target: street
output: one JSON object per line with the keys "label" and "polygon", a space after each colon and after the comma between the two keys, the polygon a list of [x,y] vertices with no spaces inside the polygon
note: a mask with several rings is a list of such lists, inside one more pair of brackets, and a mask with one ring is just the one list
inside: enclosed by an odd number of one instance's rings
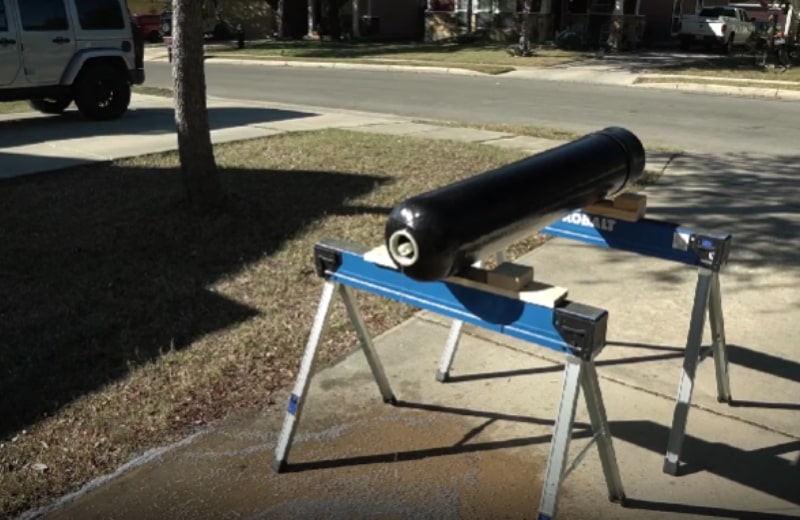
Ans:
{"label": "street", "polygon": [[[785,154],[796,146],[796,122],[800,116],[800,102],[673,92],[668,90],[496,77],[478,77],[423,73],[386,72],[322,69],[300,69],[214,63],[206,63],[208,95],[229,98],[277,102],[320,107],[349,109],[464,122],[496,122],[547,126],[586,132],[613,125],[625,126],[651,145],[669,145],[692,151],[717,153],[748,152],[772,155]],[[170,64],[149,62],[147,66],[147,86],[166,87],[171,86]]]}

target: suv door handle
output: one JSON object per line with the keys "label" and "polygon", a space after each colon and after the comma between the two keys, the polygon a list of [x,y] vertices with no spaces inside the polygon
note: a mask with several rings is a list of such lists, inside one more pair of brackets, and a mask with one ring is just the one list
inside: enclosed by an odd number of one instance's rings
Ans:
{"label": "suv door handle", "polygon": [[16,40],[4,38],[0,38],[0,45],[6,46],[7,45],[12,45],[16,44]]}
{"label": "suv door handle", "polygon": [[62,44],[69,43],[71,40],[68,38],[62,37],[58,37],[54,39],[53,38],[52,42],[58,44]]}

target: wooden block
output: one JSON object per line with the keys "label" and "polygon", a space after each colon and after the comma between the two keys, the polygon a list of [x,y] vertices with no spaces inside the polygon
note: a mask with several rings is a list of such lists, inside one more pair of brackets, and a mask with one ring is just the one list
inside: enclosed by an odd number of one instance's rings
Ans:
{"label": "wooden block", "polygon": [[452,283],[519,300],[528,303],[553,308],[562,300],[567,297],[568,290],[562,287],[552,286],[539,282],[531,281],[515,290],[486,283],[486,279],[491,272],[481,269],[472,267],[463,272],[458,276],[449,277],[446,281]]}
{"label": "wooden block", "polygon": [[645,194],[631,193],[623,193],[613,199],[613,207],[618,209],[638,212],[646,209],[647,197]]}
{"label": "wooden block", "polygon": [[518,291],[528,284],[533,281],[533,268],[528,266],[517,264],[510,262],[503,262],[494,269],[487,272],[487,276],[486,283],[493,286],[513,291]]}
{"label": "wooden block", "polygon": [[363,255],[364,260],[371,263],[397,270],[396,266],[391,258],[385,245],[382,245],[369,251]]}
{"label": "wooden block", "polygon": [[635,222],[644,217],[645,211],[645,207],[641,207],[641,209],[633,211],[634,210],[620,209],[613,206],[613,201],[605,200],[583,208],[584,212],[589,214],[617,219],[630,222]]}

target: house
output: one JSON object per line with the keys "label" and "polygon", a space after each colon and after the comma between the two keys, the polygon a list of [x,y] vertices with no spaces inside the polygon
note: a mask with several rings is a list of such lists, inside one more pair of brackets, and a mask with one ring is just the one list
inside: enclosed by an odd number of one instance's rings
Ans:
{"label": "house", "polygon": [[[580,36],[586,44],[592,45],[607,42],[615,48],[635,48],[642,42],[646,16],[640,13],[640,4],[648,1],[657,2],[669,2],[673,0],[531,0],[529,17],[530,39],[536,43],[554,39],[557,33],[568,31]],[[523,15],[524,0],[429,0],[426,15],[426,40],[435,41],[474,31],[484,31],[494,39],[512,41],[518,39]]]}
{"label": "house", "polygon": [[[346,35],[370,37],[376,39],[410,40],[422,39],[426,4],[425,0],[283,0],[284,22],[296,29],[298,14],[302,12],[307,24],[306,36],[314,37],[327,36],[335,39]],[[292,34],[297,37],[297,32],[293,29]],[[289,36],[285,30],[284,36]]]}
{"label": "house", "polygon": [[[607,44],[614,49],[636,48],[641,44],[671,40],[679,32],[681,15],[697,13],[703,6],[728,5],[729,0],[531,0],[528,28],[532,42],[541,42],[555,39],[556,35],[565,32],[573,34],[590,46]],[[430,41],[441,41],[475,31],[484,32],[493,39],[503,41],[514,41],[518,39],[523,17],[523,0],[429,0],[425,15],[425,40]],[[757,3],[741,4],[730,2],[730,4],[745,8],[759,19],[766,10]]]}
{"label": "house", "polygon": [[[261,38],[273,34],[276,29],[276,23],[275,10],[272,4],[276,4],[278,0],[205,0],[206,16],[214,16],[214,11],[218,12],[219,16],[235,25],[241,24],[249,38]],[[172,0],[127,0],[127,5],[132,14],[159,14],[172,9]],[[299,0],[288,0],[287,3],[300,4]]]}

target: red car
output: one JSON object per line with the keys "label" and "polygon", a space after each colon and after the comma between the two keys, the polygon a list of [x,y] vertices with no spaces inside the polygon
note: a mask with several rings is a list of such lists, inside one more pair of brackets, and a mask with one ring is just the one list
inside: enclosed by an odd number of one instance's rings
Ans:
{"label": "red car", "polygon": [[161,41],[160,24],[160,15],[154,14],[146,14],[144,15],[135,15],[133,16],[139,28],[142,40],[152,43],[156,43]]}

